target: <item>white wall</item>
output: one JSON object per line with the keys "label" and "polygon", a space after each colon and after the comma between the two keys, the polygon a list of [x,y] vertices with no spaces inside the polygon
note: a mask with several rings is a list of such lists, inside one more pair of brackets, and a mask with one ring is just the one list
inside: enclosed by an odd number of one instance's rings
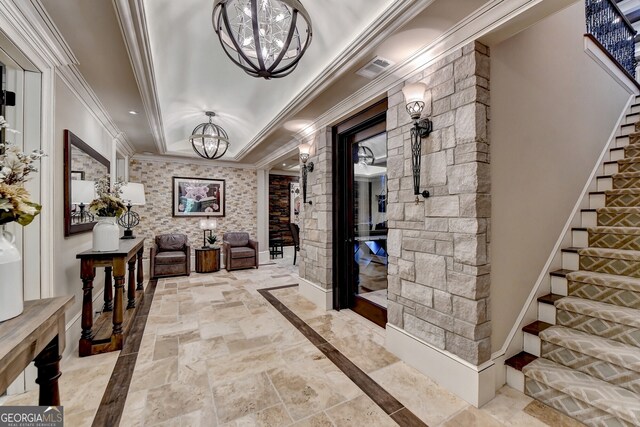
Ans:
{"label": "white wall", "polygon": [[628,98],[629,94],[584,52],[583,38],[585,23],[583,2],[578,2],[491,48],[491,173],[492,177],[491,286],[492,350],[496,351],[502,346],[576,202]]}
{"label": "white wall", "polygon": [[[51,208],[54,212],[55,237],[54,242],[54,271],[53,296],[70,295],[75,295],[75,305],[65,313],[68,323],[72,320],[76,320],[67,334],[67,354],[76,348],[80,335],[80,315],[82,307],[82,283],[80,279],[80,262],[75,257],[77,253],[92,248],[92,234],[89,232],[64,238],[64,130],[68,129],[101,154],[113,162],[112,153],[112,139],[108,132],[83,104],[59,76],[55,82],[55,110],[54,114],[55,124],[55,149],[54,182],[55,204]],[[104,276],[103,269],[97,269],[97,275],[94,284],[94,297],[101,294],[104,283]],[[94,312],[102,307],[99,299],[94,305]]]}

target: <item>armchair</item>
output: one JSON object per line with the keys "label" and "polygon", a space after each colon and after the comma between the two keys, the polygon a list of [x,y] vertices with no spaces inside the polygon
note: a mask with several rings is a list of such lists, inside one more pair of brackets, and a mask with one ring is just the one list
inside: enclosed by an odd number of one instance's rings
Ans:
{"label": "armchair", "polygon": [[230,232],[223,234],[223,250],[225,258],[225,267],[227,271],[253,267],[258,268],[258,261],[259,257],[258,242],[250,239],[249,234],[245,232]]}
{"label": "armchair", "polygon": [[156,236],[155,240],[155,244],[150,250],[150,276],[154,278],[171,276],[190,275],[190,268],[191,248],[186,235],[182,234],[166,234]]}

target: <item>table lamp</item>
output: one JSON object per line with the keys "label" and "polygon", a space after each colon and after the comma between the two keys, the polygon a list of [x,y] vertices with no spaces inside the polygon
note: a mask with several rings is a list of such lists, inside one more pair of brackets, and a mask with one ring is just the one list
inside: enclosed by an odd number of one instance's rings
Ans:
{"label": "table lamp", "polygon": [[126,205],[127,210],[118,220],[118,224],[125,228],[124,234],[121,239],[131,239],[135,238],[132,229],[140,223],[140,218],[138,214],[131,210],[132,206],[140,206],[146,204],[144,186],[142,183],[127,183],[120,188],[122,193],[121,198]]}
{"label": "table lamp", "polygon": [[78,205],[79,211],[73,214],[73,215],[78,223],[84,223],[86,218],[90,221],[93,220],[93,215],[85,211],[85,207],[94,200],[96,195],[95,190],[95,181],[77,180],[71,180],[71,203]]}
{"label": "table lamp", "polygon": [[203,249],[209,247],[207,240],[207,231],[211,237],[212,233],[212,229],[213,230],[217,228],[217,223],[216,219],[211,219],[208,217],[205,219],[200,220],[200,229],[203,230]]}

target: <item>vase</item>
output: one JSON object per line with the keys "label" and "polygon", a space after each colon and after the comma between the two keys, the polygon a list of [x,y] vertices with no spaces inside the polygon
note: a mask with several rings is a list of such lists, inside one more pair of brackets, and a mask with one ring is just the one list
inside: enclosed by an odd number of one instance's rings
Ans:
{"label": "vase", "polygon": [[21,314],[23,310],[23,292],[21,255],[19,249],[14,245],[15,239],[12,233],[6,231],[4,225],[0,229],[0,276],[2,279],[0,282],[0,322],[13,318]]}
{"label": "vase", "polygon": [[119,247],[119,237],[120,231],[117,222],[117,217],[97,217],[97,223],[93,229],[93,250],[100,252],[116,251]]}

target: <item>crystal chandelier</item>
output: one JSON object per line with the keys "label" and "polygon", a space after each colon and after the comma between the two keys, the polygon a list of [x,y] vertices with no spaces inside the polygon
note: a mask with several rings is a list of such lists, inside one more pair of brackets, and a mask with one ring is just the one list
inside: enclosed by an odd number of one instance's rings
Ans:
{"label": "crystal chandelier", "polygon": [[299,0],[215,0],[213,12],[213,26],[228,57],[250,75],[267,79],[284,77],[293,71],[311,42],[312,32],[311,19]]}
{"label": "crystal chandelier", "polygon": [[208,111],[204,113],[209,117],[208,123],[203,123],[197,126],[193,131],[189,139],[195,152],[200,156],[207,159],[217,159],[223,157],[229,147],[228,135],[222,127],[212,123],[212,119],[215,115],[215,112]]}

